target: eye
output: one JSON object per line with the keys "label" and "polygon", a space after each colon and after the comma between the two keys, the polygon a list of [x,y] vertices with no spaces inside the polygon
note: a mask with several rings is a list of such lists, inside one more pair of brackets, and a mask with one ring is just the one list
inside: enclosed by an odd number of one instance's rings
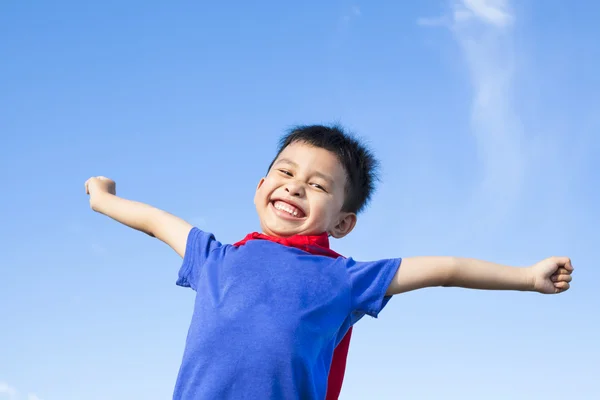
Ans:
{"label": "eye", "polygon": [[280,172],[285,175],[290,176],[290,177],[293,176],[291,172],[288,171],[283,169],[279,169],[279,173]]}
{"label": "eye", "polygon": [[322,186],[316,183],[312,183],[311,185],[316,188],[324,192],[327,192],[327,190]]}

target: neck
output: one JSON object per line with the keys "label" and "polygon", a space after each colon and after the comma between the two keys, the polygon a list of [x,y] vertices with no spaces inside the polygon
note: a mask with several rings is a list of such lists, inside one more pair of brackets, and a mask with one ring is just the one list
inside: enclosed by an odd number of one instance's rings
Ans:
{"label": "neck", "polygon": [[274,238],[284,239],[288,239],[292,237],[298,236],[319,237],[323,235],[327,235],[327,237],[331,237],[331,235],[326,232],[311,234],[294,234],[286,236],[274,234],[267,233],[263,231],[259,232],[263,235],[268,236]]}

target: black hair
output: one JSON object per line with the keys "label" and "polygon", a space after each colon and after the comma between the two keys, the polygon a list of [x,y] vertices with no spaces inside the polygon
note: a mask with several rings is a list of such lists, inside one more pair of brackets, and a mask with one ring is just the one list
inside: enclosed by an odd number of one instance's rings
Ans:
{"label": "black hair", "polygon": [[301,142],[315,147],[324,149],[336,155],[345,170],[347,177],[345,192],[345,199],[342,211],[346,212],[359,213],[363,211],[369,203],[375,190],[375,185],[379,178],[378,174],[379,163],[367,146],[352,135],[346,132],[338,125],[329,126],[317,125],[306,125],[304,126],[297,126],[289,130],[287,134],[281,138],[277,153],[269,167],[269,172],[283,150],[288,146],[296,142]]}

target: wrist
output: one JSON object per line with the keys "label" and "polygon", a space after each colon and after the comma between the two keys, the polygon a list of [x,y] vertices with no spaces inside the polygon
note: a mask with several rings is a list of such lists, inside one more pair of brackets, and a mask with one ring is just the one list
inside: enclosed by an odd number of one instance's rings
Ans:
{"label": "wrist", "polygon": [[107,201],[110,201],[110,198],[115,196],[107,192],[97,192],[90,195],[90,205],[93,211],[103,213],[103,210],[105,205]]}
{"label": "wrist", "polygon": [[531,267],[526,267],[524,268],[519,268],[522,274],[523,288],[524,291],[535,291],[536,283],[535,275],[533,272],[533,268]]}

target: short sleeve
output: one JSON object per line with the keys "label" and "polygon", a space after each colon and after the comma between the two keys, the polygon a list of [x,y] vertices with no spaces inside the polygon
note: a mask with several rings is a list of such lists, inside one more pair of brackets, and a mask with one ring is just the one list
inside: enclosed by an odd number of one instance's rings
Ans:
{"label": "short sleeve", "polygon": [[358,262],[349,257],[346,261],[346,267],[350,278],[351,288],[353,321],[356,322],[362,315],[366,314],[376,318],[379,313],[385,306],[391,297],[385,295],[401,263],[401,259],[388,259],[370,262]]}
{"label": "short sleeve", "polygon": [[197,284],[201,269],[209,255],[213,250],[221,246],[221,243],[216,240],[213,234],[205,232],[195,227],[188,234],[185,253],[176,284],[183,287],[190,287],[195,291],[197,288]]}

